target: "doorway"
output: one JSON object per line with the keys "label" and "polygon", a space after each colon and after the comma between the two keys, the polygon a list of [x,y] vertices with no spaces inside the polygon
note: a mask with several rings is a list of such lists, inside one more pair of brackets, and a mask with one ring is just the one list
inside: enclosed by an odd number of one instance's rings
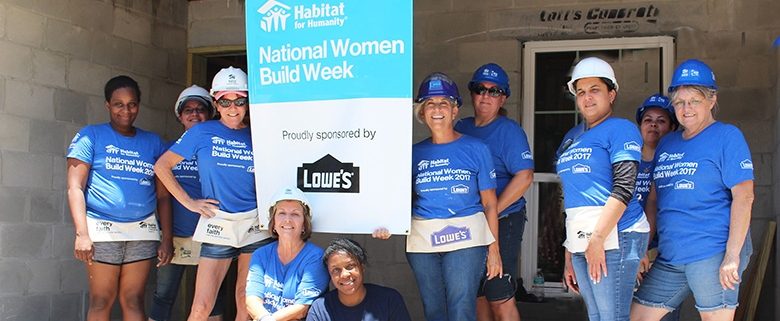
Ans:
{"label": "doorway", "polygon": [[658,92],[665,93],[674,67],[674,44],[672,36],[620,38],[550,41],[533,41],[523,43],[523,101],[522,124],[527,133],[535,160],[535,171],[533,183],[526,194],[529,223],[526,228],[521,257],[521,277],[531,281],[540,268],[545,278],[545,296],[569,296],[561,282],[564,264],[565,214],[563,208],[560,180],[556,174],[554,162],[555,152],[566,132],[581,121],[574,103],[574,96],[565,88],[573,67],[582,58],[595,56],[605,60],[614,68],[619,86],[619,91],[614,107],[614,115],[634,121],[634,112],[646,97]]}

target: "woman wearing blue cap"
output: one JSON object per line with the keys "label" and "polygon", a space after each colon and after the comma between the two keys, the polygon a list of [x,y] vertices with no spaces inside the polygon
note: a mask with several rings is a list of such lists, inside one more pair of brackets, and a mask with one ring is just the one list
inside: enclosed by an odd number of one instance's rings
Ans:
{"label": "woman wearing blue cap", "polygon": [[432,73],[421,83],[415,103],[414,112],[417,119],[428,126],[432,137],[413,145],[413,173],[414,193],[413,216],[410,234],[407,240],[407,258],[414,272],[423,302],[426,319],[430,321],[439,320],[476,320],[476,299],[480,280],[484,275],[489,279],[502,275],[499,245],[495,242],[498,232],[495,172],[488,147],[479,139],[456,132],[453,127],[462,101],[455,83],[444,73]]}
{"label": "woman wearing blue cap", "polygon": [[526,218],[525,200],[523,196],[532,183],[534,163],[526,134],[519,124],[505,116],[504,104],[510,95],[509,79],[507,73],[496,63],[488,63],[476,69],[468,86],[476,116],[461,119],[455,126],[456,131],[482,139],[488,145],[496,171],[497,193],[497,210],[499,218],[499,243],[504,274],[500,277],[485,281],[480,288],[477,309],[479,320],[520,320],[514,297],[516,288],[518,259]]}
{"label": "woman wearing blue cap", "polygon": [[641,137],[635,125],[624,119],[612,117],[612,106],[618,93],[618,84],[612,68],[608,63],[600,59],[591,57],[581,60],[575,67],[568,85],[570,92],[575,95],[577,108],[585,121],[571,129],[565,136],[557,155],[557,173],[561,177],[566,215],[566,227],[564,280],[569,287],[583,296],[590,320],[628,320],[632,294],[640,260],[645,255],[650,227],[634,193],[638,166],[641,156]]}
{"label": "woman wearing blue cap", "polygon": [[738,303],[739,283],[752,251],[749,229],[753,196],[753,167],[750,151],[743,135],[735,126],[719,122],[714,119],[713,110],[717,105],[717,89],[714,73],[704,62],[692,59],[684,62],[675,70],[669,90],[676,117],[684,130],[671,133],[662,139],[656,151],[656,164],[653,174],[653,188],[650,198],[651,203],[655,192],[657,199],[657,226],[659,255],[636,293],[631,313],[631,320],[659,320],[670,311],[677,309],[687,296],[693,292],[697,307],[703,320],[732,320]]}

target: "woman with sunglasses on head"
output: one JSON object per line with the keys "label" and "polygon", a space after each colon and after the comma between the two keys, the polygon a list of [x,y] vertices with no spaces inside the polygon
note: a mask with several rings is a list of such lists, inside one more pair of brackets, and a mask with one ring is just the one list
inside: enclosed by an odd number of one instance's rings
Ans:
{"label": "woman with sunglasses on head", "polygon": [[[217,73],[212,83],[211,94],[220,116],[219,120],[206,121],[188,130],[160,159],[154,166],[155,171],[172,195],[187,209],[201,215],[193,237],[195,241],[202,242],[195,292],[189,320],[206,320],[212,310],[220,286],[233,259],[238,257],[238,271],[236,285],[237,320],[243,321],[249,319],[245,303],[246,278],[251,256],[255,249],[266,243],[270,235],[259,229],[250,128],[243,122],[249,106],[246,74],[240,69],[228,67]],[[172,174],[172,168],[182,160],[197,158],[203,199],[195,199],[184,190]]]}
{"label": "woman with sunglasses on head", "polygon": [[569,90],[575,97],[576,106],[584,121],[570,130],[565,136],[557,154],[556,168],[562,184],[566,217],[566,227],[564,281],[568,287],[582,295],[590,320],[628,320],[632,295],[640,261],[645,255],[650,226],[634,194],[638,167],[641,156],[642,140],[636,126],[625,119],[612,117],[613,107],[618,91],[618,84],[612,67],[606,62],[598,58],[590,57],[581,60],[574,68],[568,86]]}
{"label": "woman with sunglasses on head", "polygon": [[753,198],[753,165],[749,148],[742,133],[737,127],[716,121],[712,113],[717,105],[717,88],[714,74],[708,65],[692,58],[683,62],[675,70],[669,89],[671,101],[677,119],[684,130],[671,133],[661,140],[655,154],[656,165],[653,174],[653,184],[648,203],[656,202],[658,211],[656,219],[659,254],[634,296],[630,320],[659,320],[670,311],[678,309],[685,298],[692,293],[702,320],[732,320],[737,306],[741,276],[747,266],[752,250],[749,228]]}
{"label": "woman with sunglasses on head", "polygon": [[74,255],[86,264],[89,286],[89,305],[86,320],[109,320],[112,306],[118,296],[124,320],[140,321],[145,319],[144,306],[145,286],[152,262],[155,257],[159,259],[158,267],[168,263],[172,252],[171,218],[169,195],[154,176],[151,167],[164,151],[164,144],[159,136],[134,126],[140,107],[141,92],[136,81],[127,76],[117,76],[105,83],[105,105],[110,119],[109,123],[85,126],[73,139],[67,151],[67,199],[75,230]]}
{"label": "woman with sunglasses on head", "polygon": [[526,134],[519,124],[505,116],[506,111],[503,107],[510,94],[509,79],[504,69],[494,63],[488,63],[476,69],[468,86],[471,96],[475,116],[462,119],[454,126],[456,131],[482,139],[488,145],[496,171],[497,195],[497,207],[499,227],[498,238],[504,275],[490,280],[484,280],[480,288],[477,306],[478,319],[483,321],[492,320],[519,320],[520,316],[514,298],[517,285],[517,273],[518,259],[526,217],[525,201],[523,195],[532,183],[534,165]]}
{"label": "woman with sunglasses on head", "polygon": [[476,299],[481,277],[491,279],[503,275],[498,241],[498,223],[496,207],[495,175],[489,149],[481,140],[455,131],[454,124],[462,101],[455,83],[444,73],[432,73],[421,83],[414,108],[415,118],[429,128],[431,137],[413,145],[413,175],[414,191],[413,216],[410,234],[407,238],[407,259],[414,272],[423,302],[426,319],[430,321],[441,320],[455,321],[476,320]]}
{"label": "woman with sunglasses on head", "polygon": [[[172,202],[174,255],[170,264],[160,267],[157,271],[156,286],[149,317],[149,321],[165,321],[170,319],[172,307],[176,301],[180,284],[185,271],[189,269],[196,272],[201,243],[192,240],[200,215],[189,210],[174,198]],[[177,120],[183,127],[186,132],[196,125],[211,119],[215,113],[210,94],[206,89],[194,85],[183,90],[180,94],[174,106],[174,111]],[[172,170],[177,181],[190,196],[197,199],[202,198],[198,169],[198,162],[194,159],[188,159],[180,162]],[[224,287],[221,287],[213,309],[208,321],[222,321]],[[169,147],[174,143],[170,142]]]}

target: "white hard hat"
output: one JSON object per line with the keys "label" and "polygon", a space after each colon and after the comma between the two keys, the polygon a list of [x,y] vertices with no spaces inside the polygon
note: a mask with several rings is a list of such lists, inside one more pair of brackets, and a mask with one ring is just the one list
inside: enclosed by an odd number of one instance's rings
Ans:
{"label": "white hard hat", "polygon": [[616,92],[618,89],[618,84],[613,70],[609,63],[601,59],[593,57],[587,57],[589,58],[582,59],[574,68],[571,79],[567,84],[570,92],[574,95],[576,95],[576,88],[574,88],[574,83],[579,79],[595,77],[609,79],[614,84]]}
{"label": "white hard hat", "polygon": [[224,91],[248,91],[248,87],[247,74],[239,68],[235,68],[231,66],[230,67],[221,69],[215,76],[213,79],[210,93],[213,97],[217,92]]}
{"label": "white hard hat", "polygon": [[176,117],[179,117],[181,112],[184,105],[187,100],[194,99],[198,100],[204,104],[208,111],[209,115],[213,115],[214,110],[209,92],[205,89],[196,85],[192,85],[192,86],[184,89],[180,94],[174,106],[174,110]]}
{"label": "white hard hat", "polygon": [[272,197],[269,203],[269,209],[276,205],[279,201],[288,200],[293,200],[300,201],[304,205],[308,205],[309,202],[304,193],[299,189],[295,187],[285,187],[276,192]]}

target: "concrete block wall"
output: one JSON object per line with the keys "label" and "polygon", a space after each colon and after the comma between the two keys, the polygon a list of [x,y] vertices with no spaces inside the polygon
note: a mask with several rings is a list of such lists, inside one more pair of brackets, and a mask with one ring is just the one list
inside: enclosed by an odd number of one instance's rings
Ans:
{"label": "concrete block wall", "polygon": [[73,258],[73,228],[65,197],[65,151],[74,133],[84,125],[107,121],[102,87],[109,78],[119,74],[131,74],[142,86],[141,114],[135,125],[159,133],[165,133],[165,120],[172,117],[171,108],[179,92],[185,86],[187,2],[179,0],[35,0],[0,1],[0,140],[0,268],[0,320],[84,320],[87,302],[87,277],[84,265]]}

